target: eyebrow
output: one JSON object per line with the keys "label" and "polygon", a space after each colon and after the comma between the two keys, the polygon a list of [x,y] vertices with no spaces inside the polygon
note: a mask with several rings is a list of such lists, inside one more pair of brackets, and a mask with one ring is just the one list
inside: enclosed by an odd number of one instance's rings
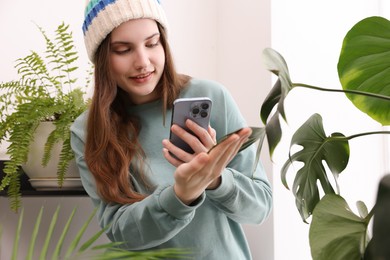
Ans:
{"label": "eyebrow", "polygon": [[[110,45],[121,44],[129,44],[132,42],[122,41],[115,41],[110,43],[112,44]],[[158,32],[153,34],[152,35],[145,38],[144,41],[150,40],[151,39],[157,36],[160,36],[160,33]]]}

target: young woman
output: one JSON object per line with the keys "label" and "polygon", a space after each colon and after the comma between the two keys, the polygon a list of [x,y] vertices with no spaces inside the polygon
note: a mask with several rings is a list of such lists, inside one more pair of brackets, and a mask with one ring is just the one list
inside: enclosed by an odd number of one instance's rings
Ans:
{"label": "young woman", "polygon": [[[161,248],[183,248],[192,250],[194,259],[251,259],[250,251],[240,223],[261,223],[270,213],[272,201],[271,189],[261,164],[252,172],[256,150],[254,146],[237,153],[251,133],[231,96],[225,88],[216,82],[191,78],[176,72],[167,40],[167,24],[164,12],[157,0],[91,0],[87,6],[83,28],[87,52],[95,67],[94,95],[89,110],[77,119],[71,129],[71,143],[79,169],[83,185],[98,210],[97,216],[102,227],[111,224],[106,233],[111,240],[125,242],[124,246],[129,250],[151,250]],[[214,102],[209,129],[205,130],[190,120],[185,123],[192,133],[188,132],[176,125],[170,127],[173,101],[180,97],[208,97]],[[170,130],[191,146],[195,153],[190,154],[173,145],[168,139]],[[218,139],[237,129],[241,129],[208,153]]]}

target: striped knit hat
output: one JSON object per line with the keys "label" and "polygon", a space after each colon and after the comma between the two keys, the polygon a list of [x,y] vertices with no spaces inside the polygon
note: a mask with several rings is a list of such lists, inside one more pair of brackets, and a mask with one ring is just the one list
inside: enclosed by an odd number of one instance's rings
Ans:
{"label": "striped knit hat", "polygon": [[82,29],[83,29],[84,39],[89,59],[94,63],[94,56],[97,49],[101,43],[111,31],[121,24],[132,19],[147,18],[154,19],[166,29],[168,25],[166,17],[159,0],[87,0],[87,5],[85,11],[85,18]]}

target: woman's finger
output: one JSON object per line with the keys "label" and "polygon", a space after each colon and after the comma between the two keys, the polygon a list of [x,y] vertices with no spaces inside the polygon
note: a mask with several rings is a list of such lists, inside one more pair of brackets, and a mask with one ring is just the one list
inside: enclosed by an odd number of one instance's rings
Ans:
{"label": "woman's finger", "polygon": [[[196,154],[200,153],[201,152],[206,152],[207,150],[200,140],[196,135],[189,132],[177,125],[174,125],[171,127],[171,131],[178,137],[190,146],[195,153]],[[188,120],[186,121],[190,121],[192,120]],[[196,126],[196,123],[192,123],[195,124]],[[199,126],[198,126],[198,127],[202,128]]]}
{"label": "woman's finger", "polygon": [[163,155],[167,161],[171,164],[176,167],[179,167],[183,162],[179,160],[172,156],[168,149],[164,148],[163,149]]}
{"label": "woman's finger", "polygon": [[[188,153],[180,148],[176,146],[168,140],[166,139],[165,138],[162,142],[163,148],[167,150],[168,151],[168,155],[173,158],[177,161],[181,163],[184,162],[189,162],[195,156],[192,154]],[[177,167],[177,163],[173,164],[173,165]],[[169,161],[172,165],[172,160],[170,160]],[[165,155],[165,153],[164,152],[164,157],[167,158]]]}
{"label": "woman's finger", "polygon": [[199,142],[195,142],[191,144],[189,142],[189,144],[193,149],[194,151],[199,152],[206,152],[212,147],[215,145],[215,133],[214,135],[215,130],[210,130],[210,133],[209,131],[210,127],[209,126],[207,130],[197,124],[191,120],[186,120],[186,125],[193,133],[198,139]]}
{"label": "woman's finger", "polygon": [[212,142],[214,146],[217,142],[216,137],[216,130],[210,126],[208,128],[208,133],[210,134],[212,141]]}

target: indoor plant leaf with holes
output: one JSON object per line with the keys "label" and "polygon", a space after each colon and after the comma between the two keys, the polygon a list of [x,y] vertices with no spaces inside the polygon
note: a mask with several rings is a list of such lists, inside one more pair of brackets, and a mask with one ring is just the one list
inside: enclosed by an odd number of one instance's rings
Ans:
{"label": "indoor plant leaf with holes", "polygon": [[[291,174],[295,174],[292,192],[296,199],[296,206],[304,222],[308,224],[308,218],[312,217],[309,234],[311,251],[313,259],[362,259],[369,243],[368,228],[369,223],[378,207],[376,205],[369,213],[363,202],[357,202],[360,216],[354,215],[341,194],[337,178],[347,166],[349,159],[349,142],[355,138],[375,134],[390,134],[390,131],[379,131],[358,133],[348,136],[336,132],[328,136],[325,133],[320,114],[314,114],[296,131],[292,138],[287,160],[281,171],[282,183],[289,189],[286,177],[287,171],[291,169]],[[338,67],[338,74],[343,89],[335,89],[323,88],[302,83],[296,83],[291,80],[285,60],[278,52],[270,48],[263,50],[264,58],[267,69],[279,78],[261,108],[261,118],[269,132],[275,131],[281,134],[279,119],[280,115],[287,122],[284,112],[284,101],[291,90],[300,87],[321,91],[342,93],[360,110],[382,125],[390,125],[390,73],[389,69],[390,33],[390,21],[381,17],[368,17],[356,23],[345,36],[339,58]],[[278,142],[279,138],[269,147],[270,155]],[[302,167],[289,167],[296,162],[304,163]],[[292,153],[291,147],[301,147],[299,151]],[[328,178],[334,176],[334,185]],[[325,167],[326,163],[330,173]]]}
{"label": "indoor plant leaf with holes", "polygon": [[22,58],[17,59],[15,67],[17,71],[19,78],[15,80],[0,83],[0,109],[2,113],[0,120],[0,144],[8,141],[7,153],[10,159],[5,164],[4,170],[5,175],[0,184],[0,191],[6,189],[11,201],[11,207],[15,210],[20,207],[20,167],[28,161],[30,145],[33,141],[36,129],[42,122],[51,121],[55,126],[46,141],[43,155],[40,161],[45,166],[50,161],[53,148],[56,144],[61,144],[59,159],[57,170],[58,185],[61,186],[70,161],[73,160],[73,153],[70,147],[70,135],[69,128],[76,117],[87,109],[87,101],[84,97],[88,86],[92,69],[88,74],[86,81],[80,86],[74,74],[77,69],[78,54],[74,45],[73,37],[68,25],[62,23],[57,27],[53,40],[39,25],[38,28],[45,41],[46,48],[44,56],[34,51]]}

